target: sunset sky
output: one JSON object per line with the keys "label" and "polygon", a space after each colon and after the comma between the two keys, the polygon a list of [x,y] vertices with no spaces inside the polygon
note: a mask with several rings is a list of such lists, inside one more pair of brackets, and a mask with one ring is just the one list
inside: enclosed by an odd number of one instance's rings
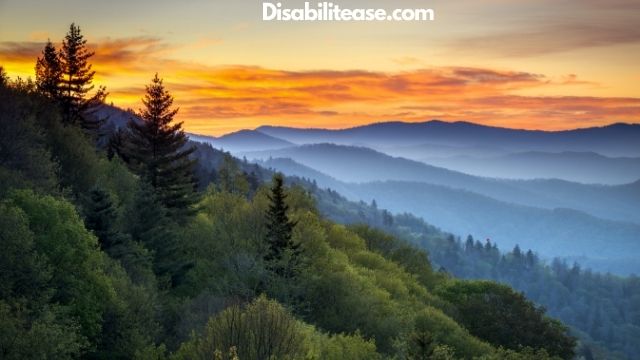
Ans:
{"label": "sunset sky", "polygon": [[[282,23],[261,21],[262,0],[108,1],[75,0],[0,0],[0,63],[11,76],[32,77],[35,61],[48,37],[58,45],[72,21],[78,23],[96,54],[92,59],[98,83],[108,86],[108,100],[123,108],[139,108],[145,86],[157,71],[175,97],[180,110],[178,116],[188,131],[216,135],[267,124],[307,127],[339,128],[388,120],[423,121],[431,119],[471,121],[489,125],[550,130],[602,125],[617,122],[640,122],[640,0],[414,0],[384,1],[334,0],[344,8],[433,8],[437,14],[435,22],[350,22]],[[281,2],[289,7],[305,3],[298,0]]]}

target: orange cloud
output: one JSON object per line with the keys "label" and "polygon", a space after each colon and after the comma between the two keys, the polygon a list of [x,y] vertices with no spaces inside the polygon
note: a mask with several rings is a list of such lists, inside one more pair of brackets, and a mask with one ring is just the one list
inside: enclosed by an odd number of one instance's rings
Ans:
{"label": "orange cloud", "polygon": [[[90,45],[95,52],[93,63],[97,72],[96,81],[109,87],[111,101],[120,106],[138,108],[146,83],[158,71],[180,107],[179,117],[189,131],[210,134],[217,134],[266,124],[295,126],[339,128],[386,120],[423,121],[428,119],[465,120],[491,125],[537,129],[561,129],[608,124],[614,122],[640,122],[640,98],[611,98],[560,96],[522,96],[519,92],[532,89],[543,95],[548,86],[572,88],[597,85],[571,74],[556,80],[534,73],[467,67],[443,67],[391,73],[360,70],[346,71],[289,71],[250,66],[209,66],[171,59],[177,48],[149,36],[119,39],[106,39]],[[33,72],[33,65],[43,46],[41,42],[0,42],[0,63],[5,65],[10,74],[18,74],[22,71]],[[179,46],[183,48],[215,45],[215,40]]]}

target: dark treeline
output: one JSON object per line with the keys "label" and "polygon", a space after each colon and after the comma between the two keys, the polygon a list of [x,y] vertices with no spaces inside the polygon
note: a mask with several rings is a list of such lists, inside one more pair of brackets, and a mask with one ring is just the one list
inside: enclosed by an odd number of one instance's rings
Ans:
{"label": "dark treeline", "polygon": [[[262,169],[186,139],[181,123],[175,121],[174,100],[157,74],[145,90],[140,111],[128,113],[128,126],[113,130],[98,115],[107,90],[93,88],[92,56],[78,27],[72,24],[60,50],[48,43],[36,65],[36,80],[10,80],[0,67],[0,270],[0,359],[56,358],[133,359],[572,359],[576,343],[566,327],[510,287],[493,282],[459,280],[442,271],[433,270],[427,253],[409,242],[364,225],[346,227],[323,217],[308,191]],[[381,223],[390,228],[397,220],[385,212]]]}
{"label": "dark treeline", "polygon": [[389,232],[428,251],[430,259],[436,269],[462,279],[487,279],[507,284],[524,293],[528,298],[545,307],[550,314],[572,327],[573,331],[580,339],[579,353],[586,359],[633,359],[640,351],[638,340],[640,336],[640,280],[637,276],[621,277],[608,274],[595,273],[576,264],[557,259],[549,262],[543,261],[534,253],[516,246],[512,251],[504,252],[488,239],[481,241],[469,236],[463,239],[441,231],[410,214],[393,215],[383,209],[378,209],[374,199],[371,204],[350,202],[331,189],[319,189],[312,180],[301,179],[297,180],[311,191],[318,202],[319,209],[330,218],[340,223],[353,224],[363,223]]}

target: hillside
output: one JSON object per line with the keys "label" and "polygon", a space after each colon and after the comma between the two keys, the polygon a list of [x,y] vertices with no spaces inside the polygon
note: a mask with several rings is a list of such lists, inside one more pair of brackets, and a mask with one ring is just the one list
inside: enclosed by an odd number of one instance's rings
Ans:
{"label": "hillside", "polygon": [[[0,84],[0,178],[5,186],[0,189],[0,265],[5,271],[0,272],[0,347],[3,359],[44,358],[80,358],[209,359],[213,358],[272,359],[373,359],[439,356],[444,358],[523,359],[573,358],[576,344],[566,327],[509,287],[486,281],[463,281],[433,270],[425,252],[405,241],[383,233],[344,227],[321,215],[306,190],[295,186],[283,186],[280,176],[265,184],[262,170],[202,144],[194,153],[182,130],[154,112],[168,107],[147,105],[147,113],[127,131],[108,134],[107,150],[97,142],[98,129],[82,128],[81,123],[64,123],[55,103],[24,83]],[[157,76],[147,90],[155,105],[170,100]],[[510,305],[497,307],[489,298]],[[480,325],[491,321],[491,329]],[[197,190],[194,176],[200,176]]]}
{"label": "hillside", "polygon": [[361,183],[380,181],[397,181],[420,182],[427,184],[444,186],[455,189],[468,191],[503,202],[545,209],[568,208],[584,212],[600,218],[618,221],[640,223],[640,192],[626,191],[624,186],[611,186],[587,185],[555,180],[541,180],[521,181],[486,178],[469,175],[402,158],[395,158],[367,148],[327,144],[317,144],[246,154],[250,158],[266,159],[270,157],[279,158],[288,158],[344,182]]}
{"label": "hillside", "polygon": [[[291,160],[271,159],[262,164],[290,175],[305,177],[316,181],[320,187],[333,189],[345,194],[350,200],[370,202],[374,200],[382,207],[396,213],[408,212],[423,218],[445,230],[459,234],[470,234],[483,239],[488,238],[506,248],[511,248],[518,244],[526,248],[530,248],[547,258],[560,257],[579,257],[582,265],[600,271],[609,271],[621,274],[640,273],[640,269],[632,260],[640,250],[639,234],[640,224],[607,220],[595,217],[587,213],[567,208],[554,208],[548,209],[509,203],[470,191],[420,182],[398,181],[385,181],[362,183],[344,183],[295,163]],[[568,198],[572,196],[570,183],[561,182],[552,186]],[[539,186],[538,191],[546,191],[547,180],[533,183],[532,188]],[[634,192],[615,188],[622,194],[630,195]]]}
{"label": "hillside", "polygon": [[[582,356],[598,359],[633,359],[640,349],[635,337],[640,328],[639,317],[635,316],[640,310],[631,299],[640,294],[640,284],[637,277],[624,278],[605,274],[595,273],[571,262],[567,264],[564,260],[543,261],[538,255],[520,247],[508,252],[504,252],[505,247],[470,237],[465,239],[446,233],[408,213],[393,215],[386,210],[360,202],[351,202],[334,191],[323,189],[306,180],[293,178],[292,182],[299,183],[308,188],[317,200],[319,209],[330,219],[356,227],[361,223],[384,230],[427,250],[434,267],[463,278],[476,279],[490,279],[505,283],[524,293],[564,322],[570,324],[584,346]],[[626,265],[632,267],[636,262],[634,257],[626,264],[617,264],[622,267]],[[622,317],[620,313],[631,315]]]}

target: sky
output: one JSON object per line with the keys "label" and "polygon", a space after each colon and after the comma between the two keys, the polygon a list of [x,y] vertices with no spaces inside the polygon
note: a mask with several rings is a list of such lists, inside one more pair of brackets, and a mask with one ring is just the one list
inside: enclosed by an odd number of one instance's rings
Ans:
{"label": "sky", "polygon": [[[72,21],[79,25],[95,54],[92,60],[96,83],[108,87],[108,101],[123,108],[139,109],[146,85],[157,71],[180,108],[177,118],[189,132],[217,135],[268,124],[301,127],[342,128],[389,120],[418,121],[437,119],[448,121],[469,121],[489,125],[516,128],[555,130],[606,125],[617,122],[640,123],[640,0],[333,0],[343,8],[433,8],[437,19],[432,22],[262,22],[262,1],[250,0],[223,1],[219,0],[0,0],[0,64],[13,77],[33,77],[35,61],[48,38],[58,46]],[[300,6],[304,0],[281,1],[286,6]]]}

